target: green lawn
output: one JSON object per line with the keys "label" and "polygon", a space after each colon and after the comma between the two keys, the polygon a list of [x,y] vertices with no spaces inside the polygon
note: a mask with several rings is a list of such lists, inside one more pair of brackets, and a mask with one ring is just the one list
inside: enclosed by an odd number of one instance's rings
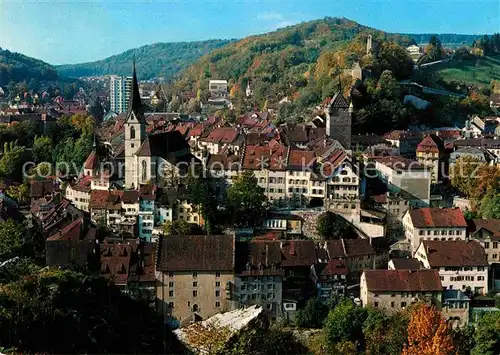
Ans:
{"label": "green lawn", "polygon": [[468,60],[454,60],[449,63],[447,63],[428,69],[437,74],[440,79],[448,83],[453,82],[472,84],[480,86],[489,86],[492,80],[500,80],[500,55],[497,56],[485,57]]}

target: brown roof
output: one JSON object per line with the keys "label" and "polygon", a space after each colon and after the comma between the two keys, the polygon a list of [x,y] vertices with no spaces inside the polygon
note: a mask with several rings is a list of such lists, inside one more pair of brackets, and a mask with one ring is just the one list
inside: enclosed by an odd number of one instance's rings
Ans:
{"label": "brown roof", "polygon": [[383,156],[379,157],[373,157],[372,159],[376,162],[378,162],[394,170],[400,171],[423,170],[425,167],[417,161],[413,160],[400,156]]}
{"label": "brown roof", "polygon": [[448,208],[426,207],[427,208],[410,209],[409,212],[414,227],[419,228],[442,227],[461,227],[466,228],[467,224],[462,212],[459,208]]}
{"label": "brown roof", "polygon": [[343,245],[342,240],[334,240],[326,242],[328,243],[327,244],[326,250],[327,248],[329,258],[343,258],[345,257],[345,253]]}
{"label": "brown roof", "polygon": [[417,258],[399,258],[397,259],[391,259],[395,269],[408,269],[417,270],[421,268],[421,265]]}
{"label": "brown roof", "polygon": [[451,241],[438,241],[424,240],[422,242],[426,252],[428,261],[431,267],[452,266],[484,266],[488,265],[487,257],[483,247],[478,243],[474,241],[463,241],[459,240]]}
{"label": "brown roof", "polygon": [[39,181],[34,179],[31,183],[30,196],[32,198],[40,198],[45,196],[45,194],[52,193],[54,190],[54,182],[51,180],[45,180]]}
{"label": "brown roof", "polygon": [[328,262],[324,267],[319,274],[319,276],[341,275],[346,275],[348,274],[348,270],[343,261],[336,259],[332,259],[328,261]]}
{"label": "brown roof", "polygon": [[500,219],[473,219],[471,224],[472,226],[472,232],[476,232],[481,229],[485,229],[489,231],[493,234],[493,237],[500,238]]}
{"label": "brown roof", "polygon": [[375,251],[368,239],[356,238],[358,239],[343,239],[346,255],[348,257],[354,256],[369,255],[374,255]]}
{"label": "brown roof", "polygon": [[290,241],[282,241],[281,250],[282,258],[281,263],[283,267],[305,266],[309,267],[317,262],[316,248],[314,242],[310,240],[294,240]]}
{"label": "brown roof", "polygon": [[209,132],[208,136],[200,139],[205,142],[218,143],[232,143],[239,137],[240,133],[237,129],[230,127],[219,127]]}
{"label": "brown roof", "polygon": [[440,149],[444,147],[442,140],[438,137],[434,135],[428,135],[418,144],[417,148],[417,152],[434,153],[439,153]]}
{"label": "brown roof", "polygon": [[155,200],[156,186],[152,185],[141,185],[139,189],[139,194],[141,199],[144,200]]}
{"label": "brown roof", "polygon": [[97,169],[98,167],[98,158],[96,152],[97,151],[92,151],[89,155],[84,163],[84,169]]}
{"label": "brown roof", "polygon": [[237,263],[237,273],[243,276],[258,275],[282,275],[283,271],[281,267],[281,255],[280,242],[271,240],[253,240],[250,242],[239,242],[236,255]]}
{"label": "brown roof", "polygon": [[421,139],[423,133],[410,131],[395,130],[385,134],[384,138],[391,140],[399,140],[406,139],[410,138]]}
{"label": "brown roof", "polygon": [[394,292],[398,291],[409,292],[423,292],[442,291],[442,286],[438,271],[430,269],[424,269],[420,270],[365,270],[364,274],[366,281],[368,291],[373,292]]}
{"label": "brown roof", "polygon": [[246,146],[244,156],[242,160],[244,170],[245,169],[260,169],[281,170],[285,170],[286,166],[287,150],[283,145],[277,145],[272,147],[266,146]]}
{"label": "brown roof", "polygon": [[234,270],[235,239],[233,235],[201,235],[197,236],[191,235],[183,235],[181,236],[167,236],[161,240],[161,248],[160,255],[159,270],[168,272],[175,271],[230,271]]}

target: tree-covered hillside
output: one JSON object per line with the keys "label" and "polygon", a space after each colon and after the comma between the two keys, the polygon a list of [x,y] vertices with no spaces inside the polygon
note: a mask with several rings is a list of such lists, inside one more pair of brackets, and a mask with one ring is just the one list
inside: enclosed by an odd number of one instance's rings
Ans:
{"label": "tree-covered hillside", "polygon": [[[328,18],[312,21],[288,27],[266,34],[248,37],[216,50],[203,57],[183,72],[172,88],[173,95],[180,95],[189,91],[203,101],[208,94],[208,83],[210,79],[224,79],[229,81],[231,101],[238,107],[244,99],[246,86],[249,81],[253,91],[252,104],[263,108],[268,104],[276,103],[286,97],[301,108],[311,107],[325,98],[334,94],[338,87],[337,74],[349,68],[357,61],[376,78],[386,69],[391,69],[397,79],[407,78],[411,74],[412,63],[403,47],[415,43],[411,38],[390,34],[370,28],[344,18]],[[373,36],[373,46],[371,53],[367,55],[366,43],[369,35]],[[343,75],[344,87],[348,87],[352,79],[350,75]]]}
{"label": "tree-covered hillside", "polygon": [[159,43],[147,45],[118,54],[99,61],[70,65],[61,65],[56,67],[58,71],[62,76],[71,77],[79,77],[112,74],[123,75],[131,75],[132,62],[135,55],[139,79],[149,79],[155,77],[171,77],[195,61],[202,56],[217,48],[221,47],[231,42],[230,40],[209,40],[207,41],[168,43]]}
{"label": "tree-covered hillside", "polygon": [[40,81],[54,81],[58,79],[58,75],[55,69],[51,65],[40,60],[29,57],[19,53],[12,52],[0,48],[0,86],[5,86],[12,81],[16,83],[24,81],[29,81],[33,79]]}
{"label": "tree-covered hillside", "polygon": [[[468,45],[472,45],[474,41],[481,38],[481,35],[475,35],[453,34],[436,34],[437,37],[444,46],[454,48],[458,47],[464,44]],[[433,34],[403,34],[415,40],[419,44],[427,44],[430,40]]]}

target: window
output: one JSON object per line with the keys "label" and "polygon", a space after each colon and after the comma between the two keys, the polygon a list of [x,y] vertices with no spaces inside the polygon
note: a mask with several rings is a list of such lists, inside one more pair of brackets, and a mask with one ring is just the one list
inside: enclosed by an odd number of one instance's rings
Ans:
{"label": "window", "polygon": [[220,308],[220,302],[218,301],[216,302],[215,303],[215,308]]}
{"label": "window", "polygon": [[169,308],[174,308],[174,302],[169,302],[168,305]]}
{"label": "window", "polygon": [[484,248],[487,249],[489,249],[489,242],[485,242],[484,244]]}
{"label": "window", "polygon": [[406,307],[406,302],[401,302],[401,306],[402,308]]}
{"label": "window", "polygon": [[169,272],[169,276],[170,278],[174,277],[174,273],[173,272]]}
{"label": "window", "polygon": [[215,284],[216,287],[220,287],[220,283],[218,280]]}
{"label": "window", "polygon": [[135,127],[133,126],[131,126],[130,131],[130,139],[135,139]]}
{"label": "window", "polygon": [[393,300],[391,303],[391,308],[394,308],[395,307],[395,303]]}
{"label": "window", "polygon": [[215,293],[215,297],[220,297],[220,290],[216,290]]}
{"label": "window", "polygon": [[169,297],[174,297],[174,292],[175,291],[171,290],[169,292]]}
{"label": "window", "polygon": [[378,302],[374,302],[374,307],[377,308],[379,303]]}
{"label": "window", "polygon": [[193,293],[193,297],[197,297],[198,294],[196,290],[195,290],[191,293]]}
{"label": "window", "polygon": [[478,276],[478,281],[484,281],[484,276]]}
{"label": "window", "polygon": [[194,278],[195,278],[199,275],[198,274],[196,271],[192,273],[193,277]]}
{"label": "window", "polygon": [[498,258],[498,254],[493,254],[492,257],[493,259],[497,259]]}
{"label": "window", "polygon": [[174,282],[169,282],[169,287],[172,288],[174,287]]}
{"label": "window", "polygon": [[197,287],[197,282],[193,282],[193,287],[197,288],[195,287]]}
{"label": "window", "polygon": [[497,249],[498,247],[498,242],[493,242],[493,249]]}
{"label": "window", "polygon": [[396,295],[395,294],[391,294],[391,297],[396,297]]}
{"label": "window", "polygon": [[484,271],[484,267],[483,266],[479,266],[477,269],[477,271]]}

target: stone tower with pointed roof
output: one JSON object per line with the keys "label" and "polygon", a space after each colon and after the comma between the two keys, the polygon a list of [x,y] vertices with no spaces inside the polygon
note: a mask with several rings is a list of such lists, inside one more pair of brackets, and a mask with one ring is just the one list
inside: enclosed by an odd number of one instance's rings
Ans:
{"label": "stone tower with pointed roof", "polygon": [[125,187],[133,187],[137,188],[137,173],[138,169],[137,164],[137,159],[135,154],[146,137],[146,125],[142,103],[140,97],[135,65],[135,61],[134,59],[132,84],[129,105],[125,121]]}
{"label": "stone tower with pointed roof", "polygon": [[349,104],[347,99],[343,96],[341,87],[338,93],[332,98],[326,109],[326,135],[333,139],[337,140],[346,150],[351,150],[351,137],[352,115],[352,108]]}

